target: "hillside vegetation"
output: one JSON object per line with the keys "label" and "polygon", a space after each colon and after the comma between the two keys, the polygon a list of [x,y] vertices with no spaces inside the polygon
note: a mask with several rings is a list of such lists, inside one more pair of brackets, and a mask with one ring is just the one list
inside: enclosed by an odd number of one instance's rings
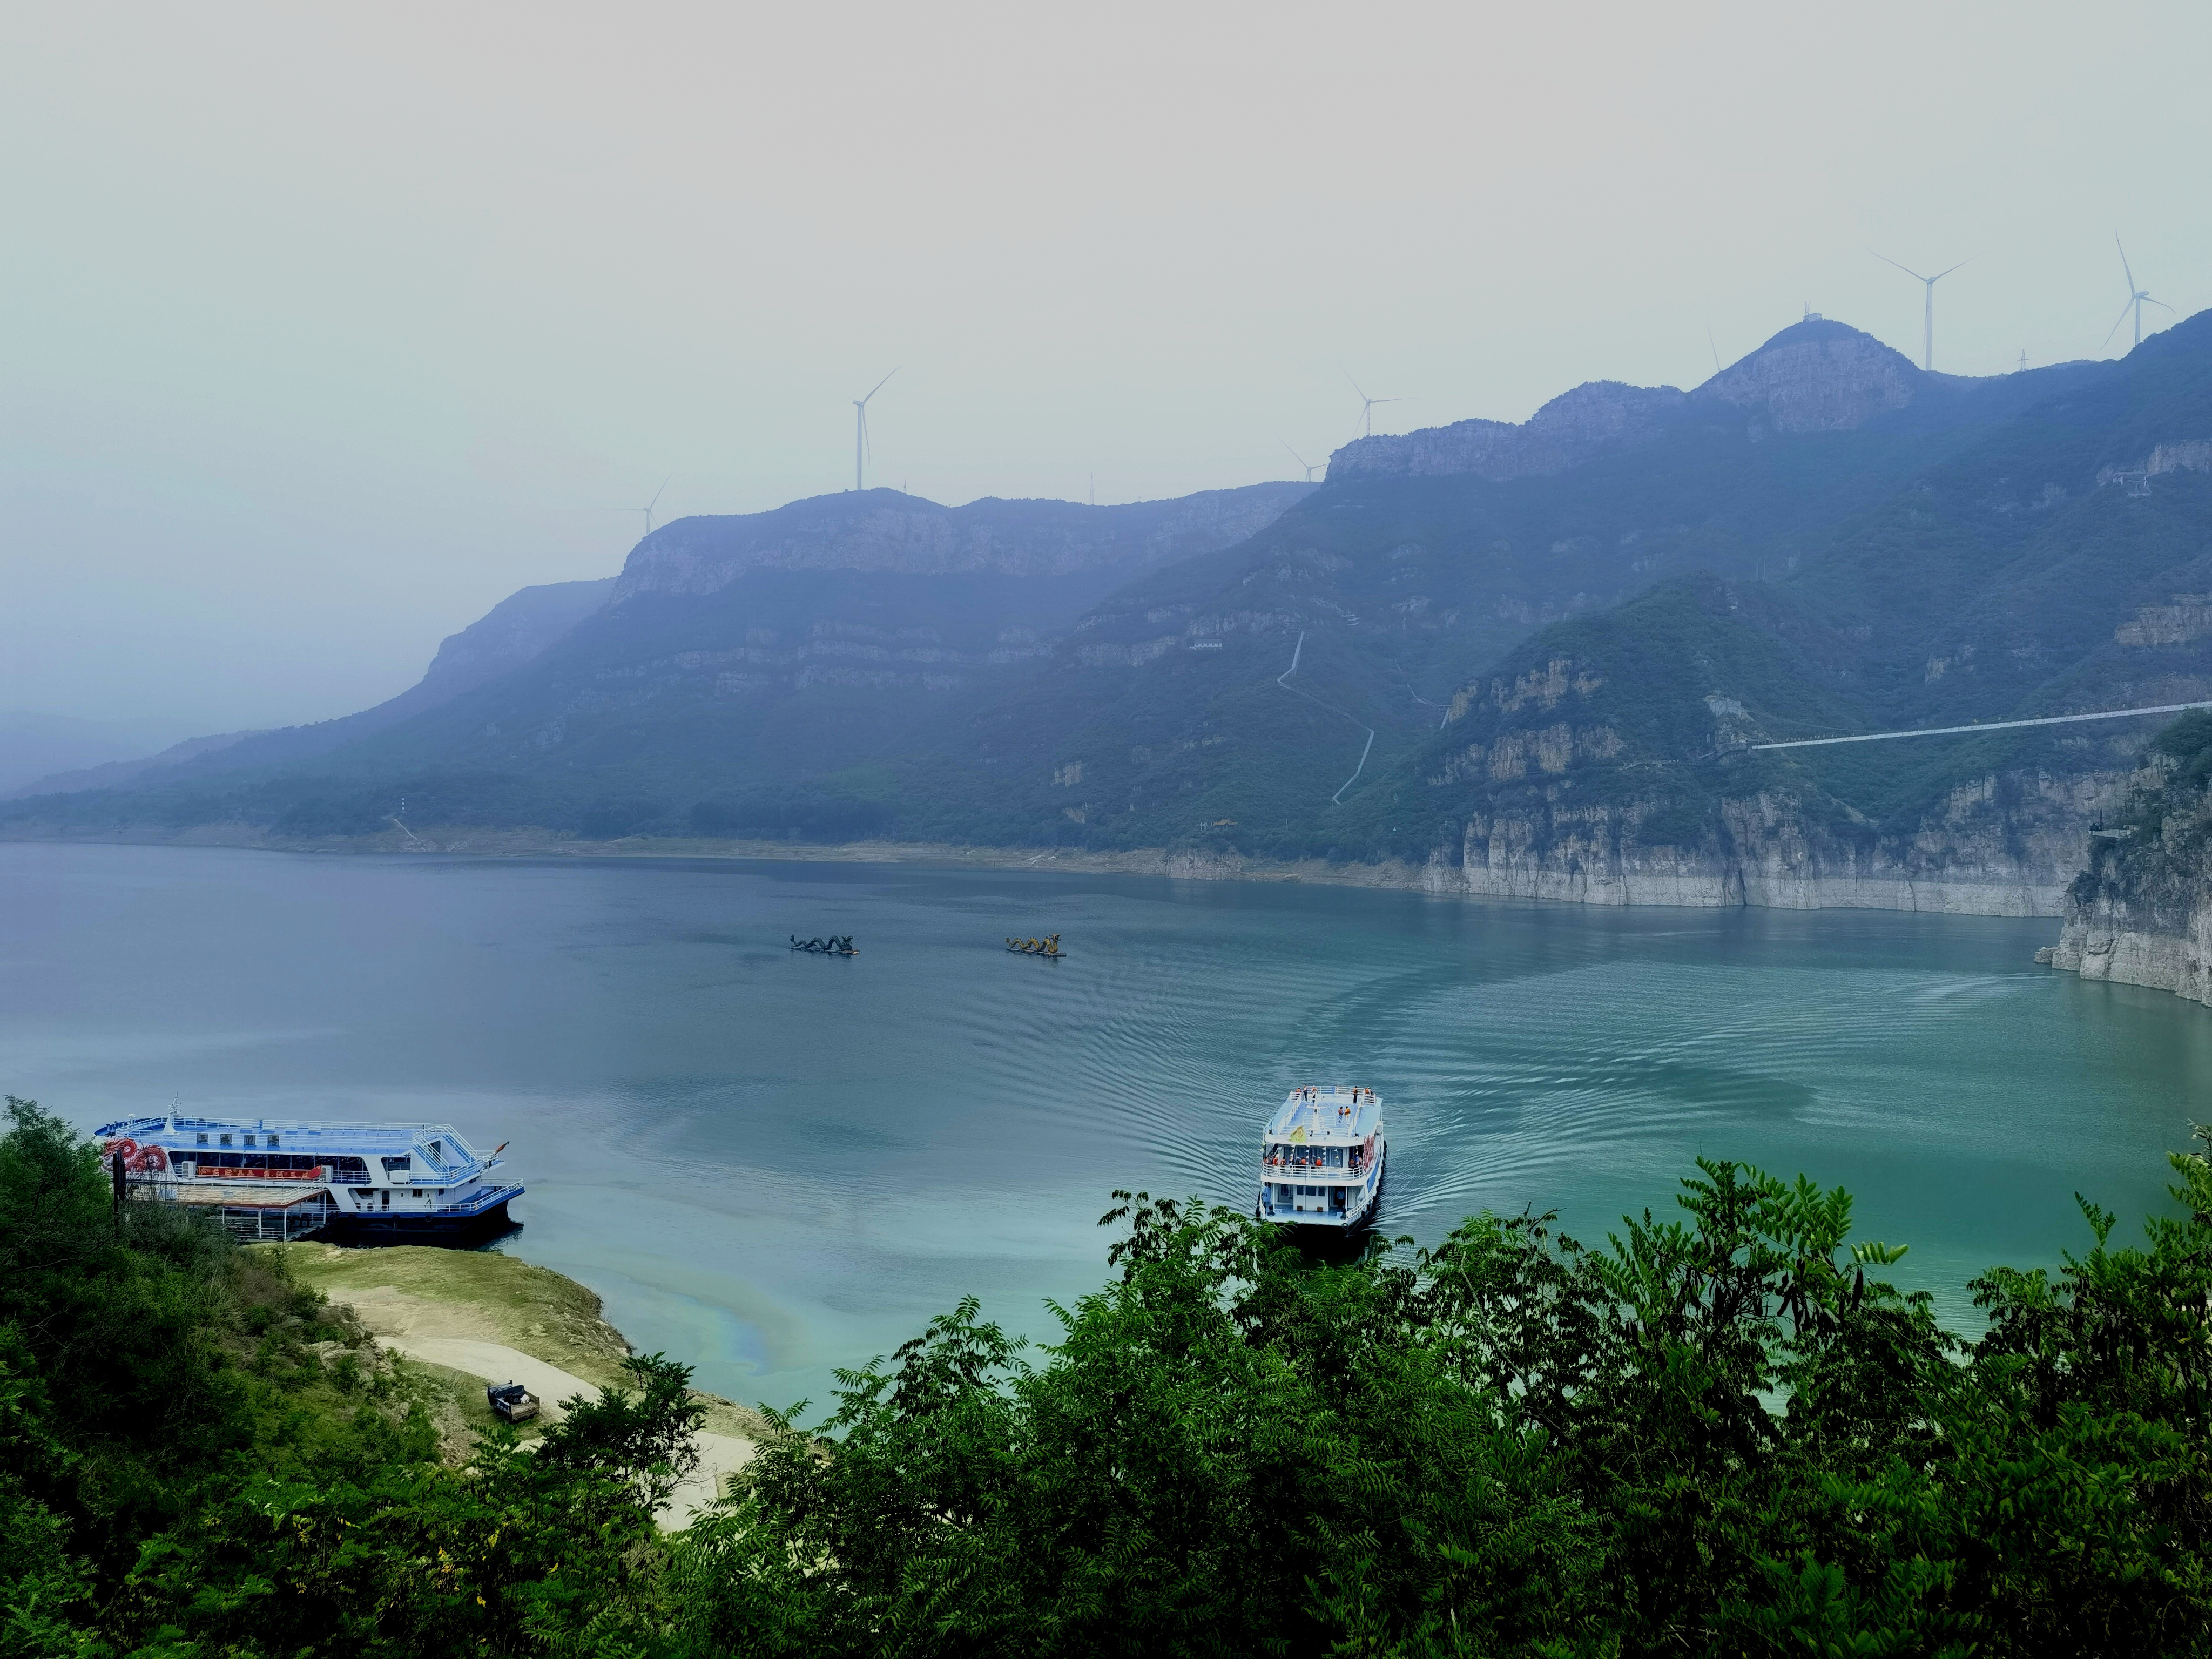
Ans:
{"label": "hillside vegetation", "polygon": [[408,1382],[325,1303],[175,1212],[131,1204],[113,1219],[96,1149],[28,1103],[11,1100],[0,1153],[0,1654],[191,1656],[522,1655],[1372,1655],[2201,1654],[2212,1646],[2212,1168],[2177,1154],[2172,1206],[2130,1243],[2086,1200],[2084,1249],[2055,1273],[1994,1267],[1972,1286],[1987,1329],[1966,1341],[1881,1279],[1904,1247],[1851,1238],[1850,1197],[1722,1162],[1703,1162],[1667,1212],[1628,1218],[1601,1249],[1558,1236],[1548,1218],[1476,1216],[1431,1251],[1384,1248],[1331,1265],[1237,1214],[1120,1194],[1103,1285],[1063,1312],[1060,1340],[1028,1353],[964,1302],[888,1358],[849,1370],[824,1415],[786,1412],[728,1500],[673,1536],[655,1531],[652,1507],[686,1465],[696,1417],[678,1363],[635,1361],[628,1389],[580,1402],[526,1454],[503,1429],[447,1463]]}
{"label": "hillside vegetation", "polygon": [[[1364,441],[1319,490],[1289,486],[1123,508],[989,502],[948,511],[884,490],[823,498],[746,520],[679,520],[641,543],[610,601],[524,665],[313,759],[248,766],[212,757],[132,792],[88,792],[0,805],[7,834],[164,833],[225,823],[293,840],[390,833],[403,799],[410,826],[534,827],[574,836],[896,840],[1461,865],[1507,856],[1564,879],[1590,863],[1716,871],[1732,859],[1886,867],[1904,879],[1968,874],[2055,894],[2146,734],[2124,724],[1931,744],[1741,757],[1747,742],[2186,700],[2212,690],[2212,313],[2151,337],[2126,358],[1967,382],[1930,374],[1840,323],[1800,323],[1692,393],[1599,386],[1569,393],[1524,427]],[[1459,445],[1490,470],[1443,472]]]}

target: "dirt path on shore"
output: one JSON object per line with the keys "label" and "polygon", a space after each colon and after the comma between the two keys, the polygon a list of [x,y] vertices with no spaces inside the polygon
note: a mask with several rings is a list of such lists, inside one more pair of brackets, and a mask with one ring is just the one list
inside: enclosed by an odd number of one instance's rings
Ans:
{"label": "dirt path on shore", "polygon": [[[561,1401],[628,1382],[622,1362],[630,1351],[622,1335],[601,1318],[599,1297],[567,1277],[501,1254],[410,1246],[354,1250],[316,1243],[252,1247],[281,1256],[293,1278],[349,1306],[381,1344],[417,1361],[490,1383],[520,1382],[541,1401],[544,1420],[558,1421]],[[760,1424],[755,1414],[718,1396],[698,1393],[708,1413],[697,1437],[702,1462],[656,1516],[665,1530],[687,1525],[691,1511],[720,1497],[727,1478],[750,1460]]]}
{"label": "dirt path on shore", "polygon": [[[598,1392],[596,1384],[505,1345],[457,1335],[424,1335],[380,1329],[368,1308],[356,1301],[356,1310],[385,1344],[410,1357],[495,1383],[519,1382],[540,1401],[543,1420],[558,1422],[566,1400]],[[742,1436],[702,1430],[696,1436],[702,1459],[697,1470],[678,1486],[655,1517],[663,1530],[676,1530],[688,1524],[693,1512],[721,1497],[727,1478],[748,1463],[756,1449],[754,1440]]]}

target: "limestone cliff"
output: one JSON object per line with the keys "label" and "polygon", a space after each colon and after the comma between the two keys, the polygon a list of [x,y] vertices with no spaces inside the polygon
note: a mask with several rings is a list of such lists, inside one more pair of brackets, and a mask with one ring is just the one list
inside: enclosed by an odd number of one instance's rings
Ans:
{"label": "limestone cliff", "polygon": [[2087,866],[2067,888],[2060,940],[2038,955],[2056,968],[2091,978],[2169,990],[2189,1000],[2212,1004],[2212,804],[2204,789],[2207,770],[2212,770],[2212,716],[2186,716],[2161,737],[2124,807],[2092,836]]}
{"label": "limestone cliff", "polygon": [[1432,858],[1425,884],[1436,892],[1596,903],[1792,908],[1869,908],[2022,916],[2058,915],[2079,858],[2083,827],[2115,781],[2109,775],[1995,773],[1956,791],[1908,832],[1887,832],[1834,817],[1830,804],[1768,789],[1725,799],[1686,836],[1662,828],[1667,805],[1659,799],[1539,806],[1469,817],[1457,843]]}

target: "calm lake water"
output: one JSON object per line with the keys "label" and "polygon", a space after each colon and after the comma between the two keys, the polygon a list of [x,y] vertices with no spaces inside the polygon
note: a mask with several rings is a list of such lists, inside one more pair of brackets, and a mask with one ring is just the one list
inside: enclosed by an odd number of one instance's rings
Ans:
{"label": "calm lake water", "polygon": [[[1947,1319],[1973,1320],[1964,1282],[1991,1262],[2047,1263],[2087,1237],[2070,1196],[2077,1189],[2132,1218],[2164,1202],[2164,1151],[2183,1147],[2212,1055],[2212,1011],[2137,988],[2085,983],[2031,963],[2055,923],[1860,913],[1713,912],[1471,903],[1315,887],[822,864],[341,858],[194,849],[0,845],[0,1084],[85,1124],[169,1105],[287,1116],[439,1119],[508,1154],[528,1190],[506,1249],[589,1284],[631,1340],[695,1362],[702,1385],[746,1401],[826,1400],[830,1370],[888,1351],[969,1291],[1011,1327],[1048,1337],[1043,1297],[1073,1298],[1102,1279],[1106,1238],[1093,1224],[1117,1186],[1250,1205],[1258,1126],[1293,1084],[1354,1079],[1383,1094],[1393,1145],[1385,1225],[1431,1242],[1473,1210],[1558,1209],[1567,1229],[1594,1242],[1626,1210],[1671,1208],[1674,1182],[1702,1152],[1849,1187],[1863,1235],[1912,1245],[1898,1276],[1936,1291]],[[792,933],[853,933],[864,953],[850,962],[793,956]],[[1004,934],[1062,931],[1072,956],[1058,964],[1008,956]]]}

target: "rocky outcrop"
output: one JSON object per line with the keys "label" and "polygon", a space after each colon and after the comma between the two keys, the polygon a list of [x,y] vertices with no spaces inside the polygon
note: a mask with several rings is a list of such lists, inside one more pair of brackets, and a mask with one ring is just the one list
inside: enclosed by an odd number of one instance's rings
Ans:
{"label": "rocky outcrop", "polygon": [[1934,383],[1899,353],[1847,325],[1812,317],[1778,333],[1753,352],[1686,394],[1671,386],[1644,388],[1611,381],[1587,383],[1544,405],[1524,424],[1474,419],[1409,434],[1357,439],[1331,457],[1330,481],[1363,477],[1468,474],[1498,480],[1560,472],[1604,453],[1649,442],[1679,421],[1720,416],[1743,419],[1753,436],[1849,430],[1911,404]]}
{"label": "rocky outcrop", "polygon": [[1743,410],[1776,434],[1847,431],[1911,403],[1922,391],[1926,377],[1905,357],[1871,337],[1839,323],[1814,319],[1790,327],[1696,390],[1692,398],[1699,404],[1722,404]]}
{"label": "rocky outcrop", "polygon": [[696,596],[718,592],[752,570],[852,570],[929,576],[985,573],[1020,577],[1055,576],[1118,565],[1130,571],[1231,546],[1264,528],[1314,487],[1280,481],[1158,501],[1099,507],[1065,501],[984,500],[951,508],[892,490],[877,489],[814,498],[760,514],[687,518],[654,531],[634,549],[617,584],[616,604],[645,593]]}
{"label": "rocky outcrop", "polygon": [[2196,782],[2176,788],[2155,772],[2147,775],[2124,821],[2092,836],[2087,866],[2068,888],[2059,941],[2038,955],[2038,959],[2085,977],[2170,991],[2186,999],[2212,1004],[2212,807]]}
{"label": "rocky outcrop", "polygon": [[2059,915],[2093,812],[2118,789],[2118,775],[1996,775],[1954,793],[1909,836],[1886,835],[1813,810],[1802,799],[1765,793],[1721,801],[1716,816],[1681,842],[1659,836],[1650,802],[1502,812],[1470,818],[1456,847],[1437,852],[1423,884],[1436,892],[1591,903],[1790,908],[1865,908],[2018,916]]}

